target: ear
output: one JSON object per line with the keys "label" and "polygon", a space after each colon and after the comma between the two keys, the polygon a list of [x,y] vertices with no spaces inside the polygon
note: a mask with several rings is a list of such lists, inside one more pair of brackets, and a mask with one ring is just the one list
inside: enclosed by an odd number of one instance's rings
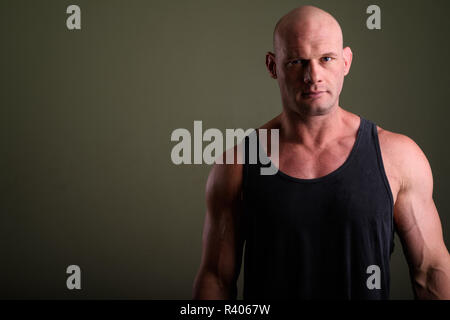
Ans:
{"label": "ear", "polygon": [[269,52],[267,52],[266,55],[266,66],[268,70],[270,75],[273,79],[277,79],[276,69],[275,56],[273,53]]}
{"label": "ear", "polygon": [[349,72],[352,61],[352,57],[353,55],[351,50],[350,47],[346,47],[343,49],[344,67],[344,76],[346,76]]}

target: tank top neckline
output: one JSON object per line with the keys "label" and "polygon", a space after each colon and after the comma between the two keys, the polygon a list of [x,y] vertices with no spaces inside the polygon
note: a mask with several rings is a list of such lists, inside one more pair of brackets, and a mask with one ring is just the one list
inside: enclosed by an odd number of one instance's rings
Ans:
{"label": "tank top neckline", "polygon": [[[287,174],[283,172],[273,164],[269,157],[268,166],[273,166],[278,169],[275,175],[277,175],[282,178],[299,183],[316,183],[326,181],[333,177],[345,169],[349,165],[356,154],[360,144],[362,133],[364,129],[366,122],[362,116],[358,115],[360,119],[360,122],[355,141],[349,154],[346,160],[337,168],[331,172],[323,176],[315,178],[307,179],[294,177]],[[266,153],[264,156],[267,157]]]}

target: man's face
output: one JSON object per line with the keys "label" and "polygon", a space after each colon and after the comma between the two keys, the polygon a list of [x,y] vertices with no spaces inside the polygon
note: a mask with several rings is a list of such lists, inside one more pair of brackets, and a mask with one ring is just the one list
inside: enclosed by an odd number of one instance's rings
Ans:
{"label": "man's face", "polygon": [[327,113],[337,104],[343,85],[344,77],[348,72],[352,51],[348,48],[342,49],[342,38],[328,28],[304,28],[299,31],[290,31],[278,38],[275,56],[276,72],[276,77],[280,88],[283,104],[296,113],[312,115],[318,115]]}

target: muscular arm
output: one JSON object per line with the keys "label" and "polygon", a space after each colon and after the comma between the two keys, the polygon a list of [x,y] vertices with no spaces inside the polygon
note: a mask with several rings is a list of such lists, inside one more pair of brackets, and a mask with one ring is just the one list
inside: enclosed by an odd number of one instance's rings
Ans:
{"label": "muscular arm", "polygon": [[401,174],[401,185],[394,208],[394,216],[396,227],[409,267],[414,293],[416,299],[450,299],[450,257],[443,239],[442,228],[438,213],[432,196],[433,190],[433,180],[431,168],[425,156],[419,147],[408,137],[399,134],[396,141],[398,167]]}
{"label": "muscular arm", "polygon": [[241,197],[242,165],[234,164],[215,164],[209,175],[206,187],[206,213],[202,239],[203,247],[200,267],[194,282],[193,291],[193,299],[237,299],[237,279],[239,275],[241,265],[243,245],[241,214]]}

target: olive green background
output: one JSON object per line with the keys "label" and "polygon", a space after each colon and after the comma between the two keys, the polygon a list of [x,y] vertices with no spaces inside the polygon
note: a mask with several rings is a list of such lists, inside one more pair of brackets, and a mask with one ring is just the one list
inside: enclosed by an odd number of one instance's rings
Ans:
{"label": "olive green background", "polygon": [[[450,243],[450,199],[447,195],[450,185],[450,171],[447,126],[450,113],[447,101],[450,69],[448,61],[449,1],[434,1],[199,1],[1,1],[1,109],[0,294],[0,298],[190,299],[193,280],[200,262],[202,226],[205,212],[204,188],[210,165],[174,165],[169,157],[175,142],[169,141],[172,130],[184,127],[193,132],[193,120],[203,120],[203,128],[256,128],[281,112],[278,86],[265,69],[265,52],[271,50],[273,26],[281,16],[300,4],[314,4],[332,13],[342,25],[345,45],[352,47],[354,58],[351,72],[346,78],[341,99],[341,107],[373,121],[383,128],[409,136],[421,147],[430,161],[434,178],[434,198],[441,217],[447,248]],[[396,300],[413,298],[406,261],[397,236],[391,270],[391,297]],[[72,264],[80,265],[82,272],[82,291],[66,289],[66,267]],[[66,7],[74,3],[81,7],[82,30],[70,31],[66,28]],[[371,3],[381,6],[382,30],[368,30],[366,9]],[[239,282],[239,297],[242,297],[242,272]]]}

